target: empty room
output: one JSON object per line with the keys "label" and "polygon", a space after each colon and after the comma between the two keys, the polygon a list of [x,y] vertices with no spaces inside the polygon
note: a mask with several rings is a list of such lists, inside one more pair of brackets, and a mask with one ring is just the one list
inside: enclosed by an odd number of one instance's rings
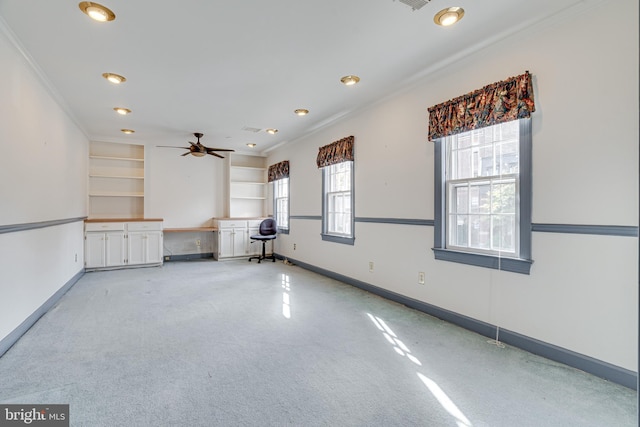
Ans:
{"label": "empty room", "polygon": [[145,426],[634,426],[638,423],[639,154],[639,5],[633,0],[458,0],[399,0],[204,2],[0,0],[0,425]]}

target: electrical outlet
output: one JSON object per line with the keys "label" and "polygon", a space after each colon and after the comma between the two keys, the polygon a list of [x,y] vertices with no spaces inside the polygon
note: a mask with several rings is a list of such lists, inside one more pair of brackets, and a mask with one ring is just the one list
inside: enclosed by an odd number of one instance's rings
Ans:
{"label": "electrical outlet", "polygon": [[202,240],[198,239],[196,241],[196,246],[201,246],[201,241]]}
{"label": "electrical outlet", "polygon": [[425,273],[423,272],[419,272],[418,275],[418,284],[424,285],[425,283]]}
{"label": "electrical outlet", "polygon": [[374,270],[374,264],[373,262],[369,262],[369,272],[373,272]]}
{"label": "electrical outlet", "polygon": [[296,249],[297,246],[295,242],[293,245],[293,250],[297,250]]}

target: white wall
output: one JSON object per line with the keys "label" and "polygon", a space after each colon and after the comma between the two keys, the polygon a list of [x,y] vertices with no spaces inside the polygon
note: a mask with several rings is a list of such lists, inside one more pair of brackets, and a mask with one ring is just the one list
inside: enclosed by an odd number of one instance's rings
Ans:
{"label": "white wall", "polygon": [[[86,215],[87,170],[88,141],[82,132],[58,105],[31,67],[0,27],[0,133],[0,226],[82,217]],[[83,269],[83,222],[78,222],[21,232],[0,234],[0,341],[4,338],[58,290]]]}
{"label": "white wall", "polygon": [[[321,215],[321,172],[314,166],[318,147],[350,135],[355,135],[355,216],[364,217],[433,219],[433,145],[427,141],[427,107],[529,70],[533,74],[537,110],[533,115],[533,223],[638,226],[638,4],[634,0],[600,2],[590,9],[535,27],[426,76],[402,93],[269,154],[268,165],[286,159],[291,161],[291,215]],[[285,256],[332,271],[637,372],[638,324],[638,238],[533,232],[532,239],[533,265],[530,276],[433,260],[433,227],[385,224],[356,223],[354,247],[321,241],[319,220],[293,219],[289,235],[280,235],[276,241],[276,251]],[[419,271],[426,272],[426,285],[416,284]],[[368,262],[374,261],[374,271],[369,273]]]}
{"label": "white wall", "polygon": [[[187,146],[192,137],[185,136],[184,140],[171,140],[145,141],[145,216],[149,218],[164,218],[164,227],[169,228],[211,226],[212,217],[222,217],[225,212],[225,189],[228,184],[227,176],[228,158],[222,159],[212,156],[201,157],[181,156],[186,150],[157,147],[158,145],[177,146]],[[207,146],[206,139],[202,141]]]}

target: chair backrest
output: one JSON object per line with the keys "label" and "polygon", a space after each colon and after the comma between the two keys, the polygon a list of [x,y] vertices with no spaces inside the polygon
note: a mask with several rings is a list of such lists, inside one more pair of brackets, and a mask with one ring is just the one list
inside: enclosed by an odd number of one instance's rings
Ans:
{"label": "chair backrest", "polygon": [[264,220],[260,223],[259,230],[260,235],[273,235],[277,234],[277,226],[276,221],[272,218],[268,218]]}

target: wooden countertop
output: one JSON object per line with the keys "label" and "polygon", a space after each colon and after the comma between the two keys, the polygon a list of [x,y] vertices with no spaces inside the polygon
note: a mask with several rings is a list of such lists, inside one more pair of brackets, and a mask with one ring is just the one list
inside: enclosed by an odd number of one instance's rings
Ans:
{"label": "wooden countertop", "polygon": [[185,228],[164,228],[163,231],[166,232],[210,232],[217,231],[217,227],[187,227]]}
{"label": "wooden countertop", "polygon": [[161,222],[164,220],[161,218],[106,218],[91,218],[83,220],[87,223],[113,222]]}

